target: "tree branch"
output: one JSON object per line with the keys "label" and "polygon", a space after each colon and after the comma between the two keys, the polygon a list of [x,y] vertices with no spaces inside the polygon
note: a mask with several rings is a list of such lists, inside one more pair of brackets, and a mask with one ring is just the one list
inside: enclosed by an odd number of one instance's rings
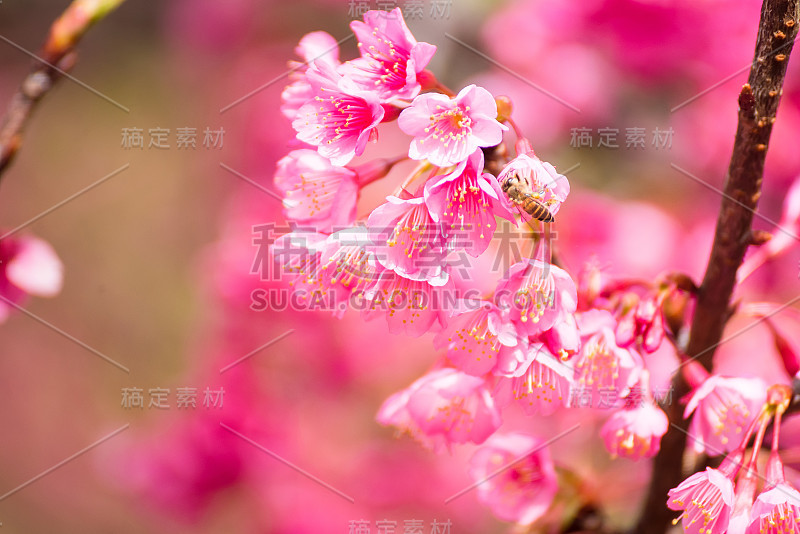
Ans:
{"label": "tree branch", "polygon": [[53,86],[63,72],[69,71],[75,63],[76,56],[74,49],[87,30],[121,4],[125,0],[74,0],[66,10],[51,26],[48,38],[39,56],[40,60],[35,63],[31,72],[24,80],[18,90],[12,98],[0,128],[0,177],[10,164],[20,147],[23,131],[36,105]]}
{"label": "tree branch", "polygon": [[[754,60],[748,80],[739,94],[738,124],[733,151],[724,188],[725,193],[718,217],[714,240],[706,272],[698,294],[686,354],[696,358],[706,369],[711,370],[715,346],[720,342],[724,328],[731,314],[731,297],[736,283],[736,273],[752,240],[752,219],[760,196],[765,158],[781,94],[788,61],[798,29],[799,0],[763,0]],[[661,534],[667,530],[675,513],[666,508],[667,491],[678,485],[684,477],[682,463],[687,437],[688,422],[684,420],[680,404],[676,402],[667,409],[671,427],[662,439],[661,450],[654,460],[653,473],[643,512],[636,529],[638,534]],[[677,373],[673,382],[676,400],[690,391],[681,373]]]}

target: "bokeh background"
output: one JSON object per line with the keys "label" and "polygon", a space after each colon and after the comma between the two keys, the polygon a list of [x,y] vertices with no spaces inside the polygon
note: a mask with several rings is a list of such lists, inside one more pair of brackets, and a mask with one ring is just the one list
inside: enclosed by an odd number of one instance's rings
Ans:
{"label": "bokeh background", "polygon": [[[258,249],[252,244],[254,225],[283,222],[279,203],[268,193],[275,162],[288,151],[293,132],[277,108],[294,46],[304,33],[321,29],[343,39],[355,10],[413,6],[407,21],[417,39],[440,47],[429,68],[453,89],[474,82],[512,98],[517,122],[531,139],[538,155],[569,174],[573,193],[559,215],[557,244],[573,276],[593,257],[611,274],[652,277],[665,270],[683,270],[698,279],[705,265],[736,122],[736,96],[751,62],[761,2],[750,0],[644,0],[347,2],[341,1],[171,0],[160,2],[128,2],[85,36],[73,76],[129,111],[66,79],[45,99],[26,132],[23,150],[0,184],[0,226],[13,229],[125,165],[130,167],[34,222],[23,230],[50,241],[65,265],[65,286],[59,297],[25,303],[36,319],[17,312],[0,329],[0,530],[13,533],[66,532],[349,532],[353,521],[394,520],[400,533],[406,521],[419,520],[429,533],[435,521],[452,521],[452,533],[506,532],[470,492],[446,505],[444,501],[471,483],[466,468],[472,447],[437,456],[373,420],[384,398],[413,381],[437,359],[429,337],[410,339],[389,334],[381,321],[365,323],[354,312],[337,321],[325,313],[249,309],[252,290],[271,285],[250,272]],[[634,520],[638,503],[630,499],[646,482],[648,464],[609,460],[592,425],[585,425],[554,448],[555,461],[581,475],[583,487],[622,526]],[[786,190],[800,172],[800,82],[796,60],[792,62],[768,158],[759,228],[770,230],[779,219]],[[5,0],[0,5],[0,36],[34,52],[67,1]],[[742,291],[783,302],[796,295],[800,254],[794,248],[756,274]],[[0,42],[0,102],[7,102],[29,69],[32,59],[13,46]],[[572,425],[571,414],[554,420],[508,415],[504,428],[525,430],[546,437]],[[359,211],[366,214],[392,188],[381,182],[367,187]],[[142,128],[146,147],[128,150],[122,143],[124,129]],[[177,388],[197,388],[197,408],[177,407]],[[124,407],[123,388],[142,389],[145,408]],[[399,154],[405,150],[403,138],[391,124],[380,135]],[[197,147],[177,148],[179,128],[197,128]],[[149,147],[149,129],[169,129],[167,149]],[[167,409],[148,407],[152,388],[169,389]],[[222,407],[203,407],[204,389],[225,390]],[[203,147],[204,129],[225,130],[221,147]],[[17,491],[8,493],[116,431],[120,432]],[[265,448],[341,492],[353,501],[303,475],[252,443]],[[631,129],[644,133],[643,146],[625,146]],[[342,44],[342,60],[356,56],[354,39]],[[593,146],[576,142],[587,130]],[[82,344],[126,367],[116,367]],[[222,368],[246,356],[245,361],[221,373]]]}

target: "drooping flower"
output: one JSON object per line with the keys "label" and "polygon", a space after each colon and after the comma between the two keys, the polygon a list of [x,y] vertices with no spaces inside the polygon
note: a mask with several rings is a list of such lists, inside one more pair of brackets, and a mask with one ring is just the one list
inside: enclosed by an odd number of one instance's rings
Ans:
{"label": "drooping flower", "polygon": [[[480,301],[457,311],[450,319],[449,326],[434,339],[434,347],[439,348],[447,348],[447,356],[451,363],[459,369],[471,375],[479,376],[490,372],[498,365],[501,351],[522,350],[522,340],[518,339],[512,324],[503,320],[500,311],[492,302]],[[524,357],[515,358],[510,359],[521,361]]]}
{"label": "drooping flower", "polygon": [[500,305],[508,314],[511,320],[520,331],[530,335],[537,335],[553,327],[558,320],[575,312],[577,307],[577,292],[574,282],[567,272],[554,265],[532,259],[526,259],[511,266],[503,280],[498,285],[495,293]]}
{"label": "drooping flower", "polygon": [[734,490],[732,478],[721,469],[706,468],[706,470],[694,474],[685,480],[675,488],[670,490],[667,504],[670,509],[684,511],[681,516],[684,529],[687,534],[721,534],[727,531],[734,499]]}
{"label": "drooping flower", "polygon": [[411,435],[437,452],[453,443],[482,443],[499,428],[502,421],[485,381],[450,368],[442,368],[428,373],[416,381],[408,388],[393,395],[383,403],[376,418],[382,424],[395,426]]}
{"label": "drooping flower", "polygon": [[783,482],[763,492],[756,498],[751,511],[751,522],[745,534],[777,534],[796,533],[800,531],[800,492],[788,484]]}
{"label": "drooping flower", "polygon": [[340,317],[352,295],[363,293],[366,288],[375,283],[379,275],[379,268],[369,248],[370,243],[366,228],[362,226],[357,226],[342,230],[329,235],[322,246],[315,272],[320,288],[326,288],[337,313]]}
{"label": "drooping flower", "polygon": [[326,63],[316,63],[305,73],[314,93],[314,97],[301,107],[292,123],[298,139],[316,147],[320,155],[330,159],[333,165],[344,166],[355,156],[362,154],[369,139],[377,136],[376,128],[384,116],[384,108],[380,105],[376,96],[359,88],[348,78],[341,75]]}
{"label": "drooping flower", "polygon": [[765,402],[767,385],[759,378],[724,377],[715,375],[710,377],[692,392],[684,413],[685,419],[694,414],[688,431],[695,451],[715,455],[733,450],[739,443],[750,423],[756,416],[759,409]]}
{"label": "drooping flower", "polygon": [[311,85],[305,76],[309,64],[316,62],[325,63],[335,69],[340,65],[338,43],[331,35],[323,31],[316,31],[305,35],[294,50],[305,62],[289,61],[290,72],[289,79],[293,82],[286,86],[281,95],[281,112],[290,120],[294,120],[300,107],[315,96]]}
{"label": "drooping flower", "polygon": [[425,185],[424,197],[432,218],[441,224],[442,231],[451,249],[464,249],[471,255],[476,257],[486,250],[497,226],[494,216],[500,216],[514,223],[513,214],[509,210],[497,180],[491,174],[483,173],[484,158],[482,150],[477,150],[461,163],[449,174],[434,178]]}
{"label": "drooping flower", "polygon": [[478,499],[491,509],[497,517],[523,525],[529,525],[545,514],[552,503],[556,493],[558,485],[554,466],[544,442],[538,438],[523,433],[495,434],[473,456],[470,461],[470,474],[477,483]]}
{"label": "drooping flower", "polygon": [[414,137],[409,150],[409,157],[416,160],[426,159],[435,165],[442,167],[454,165],[464,160],[478,148],[498,145],[502,139],[502,133],[508,128],[496,121],[497,107],[495,100],[487,90],[471,84],[460,91],[458,95],[452,98],[436,93],[423,94],[416,97],[409,108],[404,109],[398,119],[398,124],[402,131]]}
{"label": "drooping flower", "polygon": [[351,76],[354,82],[365,90],[375,92],[383,103],[396,99],[412,99],[419,94],[421,87],[418,77],[428,64],[436,50],[435,46],[424,42],[418,43],[406,25],[399,7],[389,12],[378,10],[367,11],[364,15],[364,22],[354,20],[350,25],[358,41],[361,58],[350,61],[343,65],[343,72]]}
{"label": "drooping flower", "polygon": [[514,402],[520,406],[526,414],[531,415],[537,414],[550,415],[558,409],[567,405],[569,398],[570,386],[573,370],[553,356],[543,344],[532,344],[525,353],[527,356],[525,362],[507,375],[500,371],[505,367],[502,359],[495,372],[496,376],[502,374],[498,380],[494,395],[499,405],[504,406]]}
{"label": "drooping flower", "polygon": [[[546,206],[550,213],[555,216],[570,192],[570,186],[566,177],[558,173],[550,163],[542,161],[532,153],[528,154],[521,154],[507,164],[498,176],[498,181],[502,184],[516,180],[523,184],[525,189],[533,194],[534,199]],[[529,222],[531,218],[524,210],[519,210],[522,217]]]}
{"label": "drooping flower", "polygon": [[669,424],[667,416],[661,409],[649,402],[644,402],[637,406],[624,408],[611,415],[601,429],[601,436],[609,453],[614,457],[623,457],[635,460],[652,457],[659,451],[661,438],[667,431]]}
{"label": "drooping flower", "polygon": [[642,366],[642,359],[634,350],[617,346],[614,331],[615,322],[612,315],[604,310],[592,310],[581,313],[577,318],[582,340],[581,349],[570,362],[575,371],[575,387],[593,395],[603,391],[611,392],[619,398],[625,397],[630,390],[630,386],[637,377],[637,372]]}
{"label": "drooping flower", "polygon": [[433,220],[422,197],[412,198],[405,200],[390,195],[385,203],[373,210],[368,219],[371,239],[375,245],[375,253],[378,260],[385,268],[392,270],[408,278],[430,280],[442,277],[447,252],[439,224]]}
{"label": "drooping flower", "polygon": [[303,149],[292,151],[278,162],[274,180],[276,187],[284,193],[283,205],[286,217],[301,224],[313,224],[320,231],[327,231],[335,227],[350,226],[355,220],[359,187],[357,173],[349,168],[335,166],[326,158],[311,150]]}
{"label": "drooping flower", "polygon": [[57,295],[61,289],[63,281],[63,265],[50,245],[43,240],[35,237],[26,236],[24,237],[10,237],[0,240],[0,298],[0,322],[4,322],[15,305],[22,303],[27,295],[50,297]]}
{"label": "drooping flower", "polygon": [[651,353],[657,350],[665,336],[660,298],[655,295],[650,295],[633,306],[620,318],[616,331],[617,341],[620,346],[626,347],[638,341],[641,348],[646,352]]}
{"label": "drooping flower", "polygon": [[311,309],[332,311],[339,316],[344,312],[344,308],[338,305],[337,288],[332,288],[325,282],[324,273],[321,268],[321,257],[326,245],[326,236],[307,229],[295,229],[291,232],[283,235],[276,239],[270,249],[271,256],[280,278],[288,282],[293,291],[291,304],[299,309]]}
{"label": "drooping flower", "polygon": [[363,317],[368,320],[378,315],[385,315],[391,333],[404,333],[413,337],[417,337],[431,330],[438,330],[448,322],[444,311],[445,291],[452,291],[452,284],[448,284],[450,278],[445,271],[441,277],[429,281],[409,279],[393,271],[378,269],[375,281],[363,292],[364,302],[358,306],[363,309]]}

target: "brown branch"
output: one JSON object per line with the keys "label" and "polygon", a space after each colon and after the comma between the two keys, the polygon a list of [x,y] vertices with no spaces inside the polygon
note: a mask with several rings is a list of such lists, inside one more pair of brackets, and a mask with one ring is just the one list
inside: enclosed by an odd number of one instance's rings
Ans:
{"label": "brown branch", "polygon": [[125,0],[74,0],[62,15],[53,23],[47,40],[31,72],[24,80],[18,90],[12,98],[0,128],[0,177],[10,164],[20,147],[23,132],[37,104],[53,86],[63,73],[69,71],[75,63],[76,56],[74,48],[88,29],[122,3]]}
{"label": "brown branch", "polygon": [[[725,193],[717,222],[714,241],[705,275],[698,293],[687,350],[687,354],[694,357],[707,369],[711,370],[714,350],[720,341],[731,310],[731,298],[736,280],[736,273],[752,240],[752,220],[760,195],[766,153],[781,94],[788,61],[798,29],[799,0],[764,0],[762,9],[754,60],[747,83],[739,94],[738,124],[733,151],[724,188]],[[668,410],[669,421],[674,425],[662,439],[661,449],[654,462],[652,479],[636,531],[640,534],[662,534],[667,530],[675,513],[666,508],[667,491],[678,485],[684,477],[682,466],[688,422],[684,420],[680,404],[676,401]],[[681,373],[677,373],[673,382],[676,400],[681,398],[690,390]]]}

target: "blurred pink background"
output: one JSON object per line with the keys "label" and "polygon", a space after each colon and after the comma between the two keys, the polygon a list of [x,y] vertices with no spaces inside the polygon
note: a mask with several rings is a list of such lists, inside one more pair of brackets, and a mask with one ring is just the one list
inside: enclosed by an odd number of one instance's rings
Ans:
{"label": "blurred pink background", "polygon": [[[406,2],[175,0],[159,3],[129,2],[87,34],[73,76],[130,110],[126,112],[74,82],[64,79],[39,107],[19,156],[0,184],[0,226],[14,228],[126,164],[129,168],[23,229],[49,241],[65,264],[65,288],[56,299],[31,299],[24,308],[79,341],[70,340],[33,318],[16,312],[0,329],[0,523],[7,532],[349,532],[351,521],[394,521],[421,520],[427,533],[434,521],[452,521],[452,533],[500,532],[509,529],[468,493],[446,505],[444,501],[472,483],[466,466],[474,446],[437,456],[374,421],[383,399],[412,382],[437,359],[429,336],[415,339],[389,334],[382,319],[365,323],[353,312],[338,320],[320,312],[250,311],[251,291],[271,284],[250,273],[255,255],[252,225],[283,222],[279,202],[242,177],[270,189],[275,162],[288,151],[293,132],[277,108],[295,43],[308,31],[325,30],[338,39],[347,36],[354,5],[405,7]],[[513,99],[517,122],[530,138],[538,155],[569,174],[573,193],[559,214],[557,245],[573,277],[592,256],[612,274],[651,277],[665,270],[683,270],[697,279],[704,270],[720,196],[674,166],[717,188],[722,186],[736,123],[736,97],[751,60],[761,2],[725,0],[596,0],[492,2],[424,0],[421,17],[406,17],[415,36],[440,48],[429,68],[452,88],[474,82]],[[635,519],[637,504],[629,498],[646,484],[647,464],[610,460],[600,444],[597,425],[585,425],[551,450],[555,460],[586,477],[585,488],[623,527]],[[800,127],[800,72],[793,61],[769,152],[760,212],[777,222],[787,187],[800,173],[795,131]],[[31,51],[42,45],[48,26],[68,2],[40,1],[0,3],[0,35]],[[747,281],[746,294],[783,302],[796,295],[800,254],[795,247]],[[30,57],[0,42],[0,102],[7,102],[30,67]],[[526,430],[546,438],[574,424],[569,415],[553,419],[507,414],[502,430]],[[13,494],[4,495],[122,427],[123,431]],[[376,182],[362,196],[358,214],[368,213],[390,189]],[[142,128],[146,148],[128,150],[121,145],[125,128]],[[168,150],[147,146],[149,129],[170,129]],[[197,148],[177,148],[177,128],[197,128]],[[197,408],[177,407],[177,388],[197,388]],[[143,389],[144,408],[125,408],[123,388]],[[170,389],[167,409],[149,407],[149,389]],[[205,388],[225,390],[222,407],[202,407]],[[204,129],[225,130],[223,147],[202,146]],[[402,153],[404,137],[390,124],[380,135]],[[627,130],[645,129],[644,147],[626,148]],[[601,129],[616,130],[618,148],[598,146]],[[589,130],[593,146],[573,147],[575,129]],[[654,130],[670,131],[670,145],[653,143]],[[355,42],[342,43],[344,59],[356,56]],[[273,456],[280,456],[337,491],[313,480]],[[129,372],[108,363],[81,343],[117,362]],[[757,218],[756,227],[772,229],[771,223]],[[448,35],[489,56],[483,58]],[[272,346],[252,352],[291,330]]]}

